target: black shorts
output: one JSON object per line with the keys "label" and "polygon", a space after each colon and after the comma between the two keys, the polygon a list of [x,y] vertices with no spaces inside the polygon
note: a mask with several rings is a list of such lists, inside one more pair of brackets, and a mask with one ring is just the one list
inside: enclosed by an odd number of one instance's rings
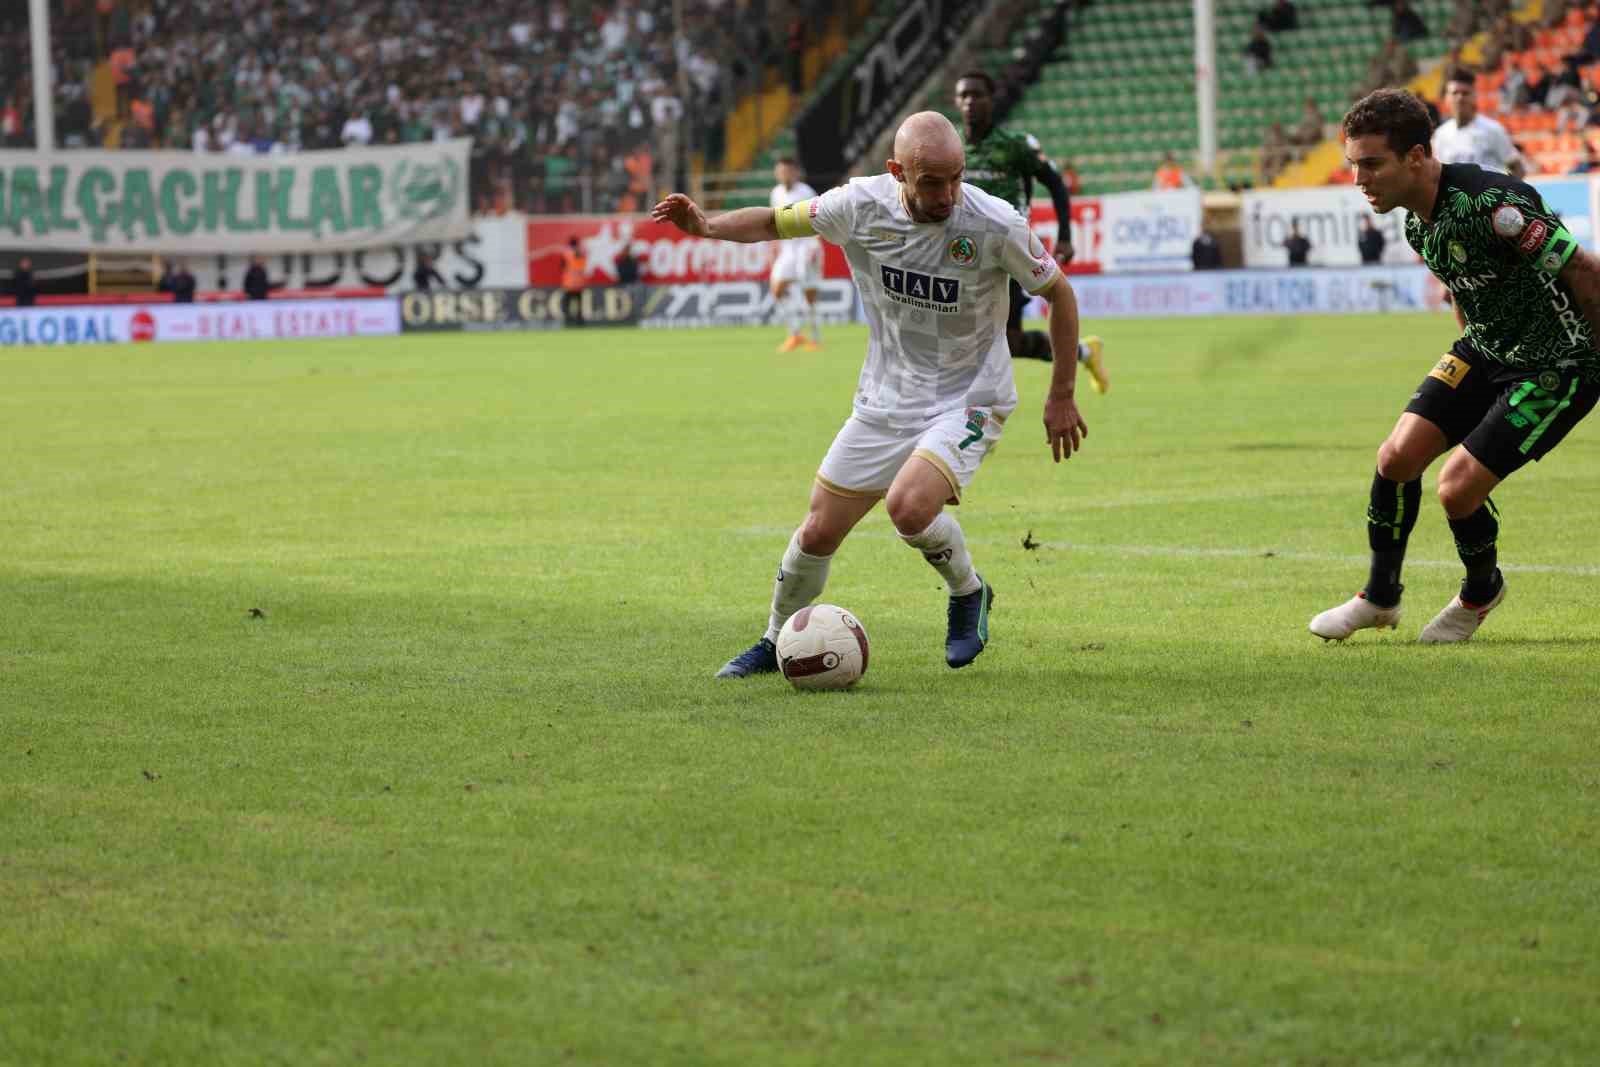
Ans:
{"label": "black shorts", "polygon": [[1582,381],[1572,368],[1539,371],[1505,366],[1486,359],[1464,340],[1458,340],[1419,386],[1405,410],[1428,420],[1440,428],[1451,446],[1462,444],[1469,453],[1499,478],[1505,478],[1529,462],[1541,459],[1585,417],[1600,398],[1600,384]]}
{"label": "black shorts", "polygon": [[1006,327],[1008,331],[1021,329],[1022,312],[1031,298],[1013,278],[1009,282],[1010,304]]}

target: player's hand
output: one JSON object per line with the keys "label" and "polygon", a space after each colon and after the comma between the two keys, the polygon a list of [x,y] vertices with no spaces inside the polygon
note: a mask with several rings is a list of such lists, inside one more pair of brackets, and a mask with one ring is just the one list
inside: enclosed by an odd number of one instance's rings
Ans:
{"label": "player's hand", "polygon": [[692,236],[707,236],[707,219],[700,207],[689,197],[679,192],[667,196],[651,210],[651,219],[658,222],[669,222],[684,232]]}
{"label": "player's hand", "polygon": [[1087,427],[1078,411],[1074,399],[1070,396],[1064,397],[1048,396],[1045,403],[1043,420],[1046,432],[1046,438],[1051,448],[1054,461],[1058,463],[1063,459],[1070,459],[1072,453],[1081,447],[1081,441],[1087,437]]}
{"label": "player's hand", "polygon": [[1070,264],[1075,256],[1075,250],[1070,242],[1058,242],[1055,248],[1054,255],[1056,260],[1060,266],[1064,267]]}

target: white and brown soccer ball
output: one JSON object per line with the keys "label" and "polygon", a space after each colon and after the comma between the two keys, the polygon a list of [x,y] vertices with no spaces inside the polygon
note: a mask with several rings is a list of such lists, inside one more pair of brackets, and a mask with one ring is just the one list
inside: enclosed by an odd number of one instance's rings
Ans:
{"label": "white and brown soccer ball", "polygon": [[843,689],[853,684],[866,672],[869,656],[869,642],[863,626],[853,614],[835,605],[817,604],[800,609],[786,622],[776,641],[777,656],[782,673],[798,689]]}

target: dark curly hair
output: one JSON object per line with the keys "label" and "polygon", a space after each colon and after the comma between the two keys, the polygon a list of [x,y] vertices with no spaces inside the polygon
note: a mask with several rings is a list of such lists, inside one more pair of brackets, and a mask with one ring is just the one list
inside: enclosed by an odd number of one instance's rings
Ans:
{"label": "dark curly hair", "polygon": [[1375,134],[1383,135],[1388,145],[1397,156],[1404,156],[1413,146],[1420,145],[1426,155],[1431,155],[1432,119],[1424,102],[1411,91],[1398,89],[1379,89],[1364,97],[1351,107],[1343,120],[1343,132],[1346,139]]}

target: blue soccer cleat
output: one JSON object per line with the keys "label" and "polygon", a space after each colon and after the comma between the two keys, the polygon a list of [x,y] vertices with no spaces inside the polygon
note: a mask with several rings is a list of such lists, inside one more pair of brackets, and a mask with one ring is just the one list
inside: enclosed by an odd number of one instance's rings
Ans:
{"label": "blue soccer cleat", "polygon": [[715,678],[745,678],[753,675],[778,672],[779,666],[775,646],[773,642],[764,637],[753,646],[728,662],[716,673]]}
{"label": "blue soccer cleat", "polygon": [[961,596],[951,596],[949,600],[946,648],[946,661],[951,668],[961,668],[973,662],[985,647],[988,639],[988,618],[995,596],[993,588],[980,577],[981,588],[973,593]]}

